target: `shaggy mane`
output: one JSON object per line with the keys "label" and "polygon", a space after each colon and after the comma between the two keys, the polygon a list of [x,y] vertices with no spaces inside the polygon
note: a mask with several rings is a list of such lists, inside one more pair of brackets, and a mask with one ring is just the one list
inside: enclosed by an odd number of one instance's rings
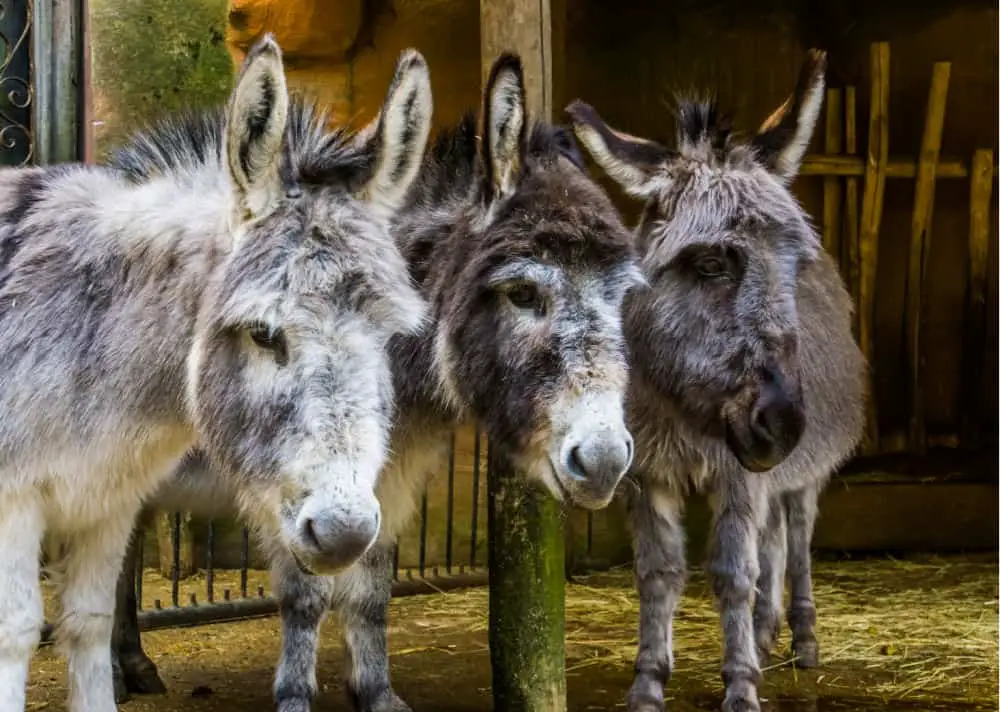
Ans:
{"label": "shaggy mane", "polygon": [[[442,130],[438,135],[425,160],[424,168],[418,181],[421,194],[442,199],[453,194],[457,185],[468,187],[472,181],[482,179],[482,169],[478,160],[478,127],[476,115],[471,111],[465,113],[459,122]],[[567,158],[582,171],[587,172],[583,157],[571,131],[565,127],[536,120],[532,125],[528,141],[528,156],[537,160],[551,159],[560,156]]]}
{"label": "shaggy mane", "polygon": [[[217,106],[206,110],[182,111],[135,133],[128,142],[115,150],[106,162],[108,166],[121,172],[133,183],[143,183],[158,177],[204,167],[221,167],[226,119],[226,106]],[[293,94],[290,101],[282,170],[286,183],[323,184],[352,181],[372,170],[372,156],[352,142],[353,134],[342,128],[329,129],[329,114],[318,108],[314,101]]]}

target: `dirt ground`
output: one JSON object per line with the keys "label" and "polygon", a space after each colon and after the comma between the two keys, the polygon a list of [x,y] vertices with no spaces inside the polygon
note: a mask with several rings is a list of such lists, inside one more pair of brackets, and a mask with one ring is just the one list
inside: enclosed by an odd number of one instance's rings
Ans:
{"label": "dirt ground", "polygon": [[[784,648],[765,672],[761,695],[766,712],[902,711],[959,712],[997,709],[997,559],[926,558],[916,561],[871,560],[817,564],[815,577],[822,662],[818,671],[797,670],[784,659]],[[486,593],[485,589],[394,599],[389,621],[394,687],[419,712],[477,712],[491,709]],[[122,706],[123,712],[208,712],[271,709],[271,675],[281,637],[278,619],[265,619],[144,633],[145,648],[157,664],[169,691],[167,696],[136,698]],[[567,587],[567,671],[570,711],[621,709],[630,682],[638,604],[626,571],[582,577]],[[703,577],[694,574],[675,627],[676,669],[668,690],[668,709],[674,712],[718,709],[720,698],[718,625]],[[64,710],[65,665],[51,647],[43,647],[34,659],[27,710]],[[320,694],[313,709],[332,712],[349,712],[339,675],[342,659],[336,622],[325,627],[319,659]],[[156,597],[169,606],[171,584],[149,571],[143,581],[146,606]],[[205,601],[205,581],[197,577],[181,583],[180,599],[185,602],[192,591]],[[222,572],[216,575],[217,591],[227,586],[238,596],[238,573]],[[249,595],[268,582],[266,572],[249,572]],[[780,644],[787,647],[787,631]]]}

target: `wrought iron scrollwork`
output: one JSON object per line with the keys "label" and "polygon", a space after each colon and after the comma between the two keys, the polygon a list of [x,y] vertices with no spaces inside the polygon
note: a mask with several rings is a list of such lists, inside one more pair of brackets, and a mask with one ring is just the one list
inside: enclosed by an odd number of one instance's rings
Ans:
{"label": "wrought iron scrollwork", "polygon": [[0,0],[0,165],[24,166],[32,162],[34,151],[34,139],[31,128],[31,108],[33,97],[31,55],[31,29],[33,0]]}

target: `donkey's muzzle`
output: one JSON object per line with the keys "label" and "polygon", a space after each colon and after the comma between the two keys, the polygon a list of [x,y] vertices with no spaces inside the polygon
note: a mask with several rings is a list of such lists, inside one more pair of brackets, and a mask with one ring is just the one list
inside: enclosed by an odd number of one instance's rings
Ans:
{"label": "donkey's muzzle", "polygon": [[797,446],[805,428],[805,414],[801,396],[797,387],[791,387],[776,371],[769,371],[761,386],[758,397],[746,415],[746,422],[741,422],[742,416],[731,418],[727,421],[726,435],[727,443],[742,466],[752,472],[766,472],[781,464]]}
{"label": "donkey's muzzle", "polygon": [[298,525],[300,542],[308,560],[308,566],[314,573],[331,575],[347,569],[359,560],[376,541],[380,530],[380,513],[377,505],[373,508],[345,507],[319,510],[300,516]]}
{"label": "donkey's muzzle", "polygon": [[595,432],[574,442],[567,443],[562,456],[562,470],[570,476],[567,491],[574,503],[588,509],[603,508],[610,500],[618,484],[631,465],[635,447],[632,438],[625,428]]}

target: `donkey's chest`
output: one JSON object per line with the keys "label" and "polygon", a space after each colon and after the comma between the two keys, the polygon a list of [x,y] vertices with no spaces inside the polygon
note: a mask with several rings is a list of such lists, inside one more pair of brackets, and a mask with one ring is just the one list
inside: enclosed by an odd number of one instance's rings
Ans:
{"label": "donkey's chest", "polygon": [[382,512],[382,537],[395,539],[415,515],[421,495],[435,475],[443,469],[447,461],[451,439],[451,424],[409,422],[400,424],[394,434],[392,444],[393,455],[381,474],[377,492]]}
{"label": "donkey's chest", "polygon": [[86,527],[113,516],[132,516],[170,473],[172,468],[194,442],[194,433],[189,427],[153,426],[123,438],[111,438],[91,443],[75,452],[65,451],[57,454],[48,461],[44,471],[39,473],[36,490],[41,499],[49,530],[68,532]]}

